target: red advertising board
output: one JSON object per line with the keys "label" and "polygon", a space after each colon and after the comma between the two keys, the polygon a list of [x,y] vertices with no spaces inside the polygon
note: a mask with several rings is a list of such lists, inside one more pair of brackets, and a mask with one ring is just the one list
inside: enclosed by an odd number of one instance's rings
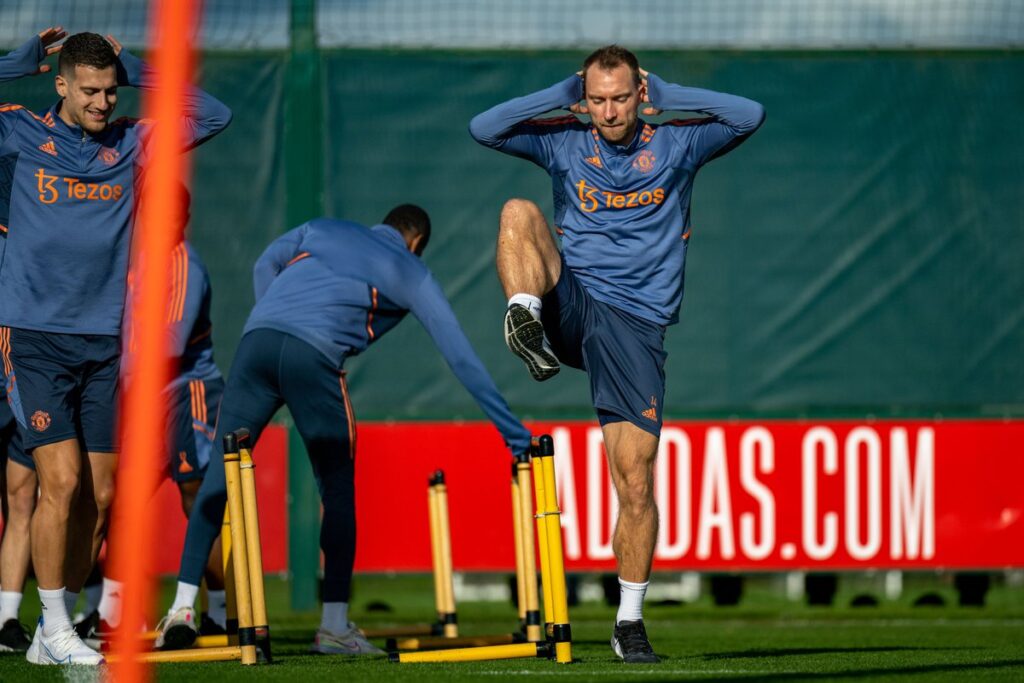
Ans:
{"label": "red advertising board", "polygon": [[[656,490],[661,522],[655,560],[655,569],[742,570],[979,567],[1024,566],[1024,422],[1016,421],[670,422],[664,428],[656,470]],[[493,428],[485,423],[360,424],[357,471],[358,571],[406,570],[429,571],[431,565],[426,508],[428,475],[437,467],[445,470],[448,483],[454,567],[459,570],[508,570],[513,566],[510,459]],[[554,439],[567,567],[571,570],[608,570],[615,567],[610,538],[615,509],[599,428],[590,422],[530,423],[534,433],[550,433]]]}
{"label": "red advertising board", "polygon": [[[742,570],[902,568],[1024,567],[1024,421],[789,421],[669,422],[664,428],[656,469],[656,491],[661,521],[654,567],[661,570]],[[359,424],[357,467],[357,571],[431,571],[427,509],[427,478],[437,467],[445,470],[448,485],[454,567],[463,571],[512,570],[511,458],[489,423],[366,423]],[[534,433],[549,433],[554,437],[566,560],[569,570],[609,570],[615,568],[610,539],[615,510],[599,426],[589,422],[529,423]],[[287,432],[274,425],[266,430],[255,452],[265,570],[271,573],[287,570]],[[166,483],[152,504],[162,518],[158,563],[161,573],[176,573],[186,526],[175,489]]]}

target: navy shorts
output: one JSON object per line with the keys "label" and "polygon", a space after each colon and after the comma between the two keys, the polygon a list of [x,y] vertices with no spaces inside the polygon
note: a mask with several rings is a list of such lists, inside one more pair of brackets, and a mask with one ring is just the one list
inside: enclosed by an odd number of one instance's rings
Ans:
{"label": "navy shorts", "polygon": [[563,260],[559,279],[555,287],[542,298],[542,322],[553,351],[561,363],[588,372],[593,404],[602,425],[612,422],[627,421],[656,436],[660,436],[665,385],[664,366],[667,354],[664,350],[665,327],[634,315],[596,299],[582,286]]}
{"label": "navy shorts", "polygon": [[85,335],[42,332],[17,328],[0,328],[5,367],[9,362],[14,373],[13,385],[21,406],[12,404],[16,420],[22,428],[23,446],[27,452],[39,446],[77,438],[86,452],[115,453],[115,414],[118,403],[118,387],[121,351],[120,337],[110,335]]}
{"label": "navy shorts", "polygon": [[169,416],[168,420],[169,440],[166,476],[178,483],[202,479],[209,463],[216,431],[216,424],[225,384],[221,377],[207,380],[193,379],[171,389],[168,397],[169,407]]}
{"label": "navy shorts", "polygon": [[[309,457],[323,507],[320,544],[324,554],[324,572],[322,598],[324,602],[348,602],[355,551],[355,529],[354,457],[356,440],[355,419],[348,393],[345,373],[329,358],[301,339],[276,330],[262,328],[252,330],[244,335],[236,351],[217,423],[216,463],[220,461],[223,434],[243,428],[248,429],[254,444],[276,411],[283,405],[287,405]],[[210,548],[198,539],[205,533],[211,543],[219,527],[223,512],[225,474],[222,465],[209,468],[196,500],[193,517],[186,540],[179,579],[188,583],[199,583]]]}
{"label": "navy shorts", "polygon": [[8,459],[24,467],[35,470],[34,460],[21,448],[21,439],[18,426],[16,422],[11,408],[7,399],[0,399],[0,466],[4,466]]}

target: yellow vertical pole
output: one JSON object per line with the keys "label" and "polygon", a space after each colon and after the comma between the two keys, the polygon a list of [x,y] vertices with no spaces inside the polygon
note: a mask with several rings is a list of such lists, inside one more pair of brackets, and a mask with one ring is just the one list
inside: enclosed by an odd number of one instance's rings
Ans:
{"label": "yellow vertical pole", "polygon": [[238,624],[237,609],[232,552],[229,509],[226,504],[222,524],[221,539],[226,605],[226,632],[228,636],[228,642],[233,645],[237,645]]}
{"label": "yellow vertical pole", "polygon": [[233,432],[224,436],[224,461],[230,529],[236,600],[236,608],[239,622],[238,637],[242,653],[242,664],[248,665],[255,664],[257,660],[251,598],[249,570],[246,554],[245,526],[244,522],[237,438]]}
{"label": "yellow vertical pole", "polygon": [[544,609],[544,633],[547,637],[552,635],[553,627],[553,608],[551,600],[552,592],[549,584],[551,575],[549,554],[551,549],[548,540],[548,528],[544,521],[544,505],[546,500],[544,475],[542,462],[535,445],[532,461],[532,471],[536,503],[536,526],[539,552],[540,556],[541,579]]}
{"label": "yellow vertical pole", "polygon": [[458,637],[458,628],[454,592],[453,570],[447,496],[447,491],[443,471],[437,470],[434,475],[437,500],[437,513],[440,543],[439,543],[442,572],[441,581],[444,611],[442,616],[443,628],[443,636],[448,637]]}
{"label": "yellow vertical pole", "polygon": [[240,459],[241,489],[243,505],[243,514],[247,541],[246,554],[248,560],[253,618],[256,642],[268,664],[272,662],[269,626],[265,598],[261,540],[256,493],[255,468],[251,453],[248,432],[240,429],[238,433],[240,445],[239,453]]}
{"label": "yellow vertical pole", "polygon": [[519,497],[520,520],[517,524],[516,534],[522,549],[520,601],[520,608],[523,615],[526,639],[530,642],[540,642],[543,638],[540,617],[538,594],[535,543],[535,536],[529,513],[533,508],[533,500],[529,454],[522,454],[516,458],[515,471],[517,482],[516,490]]}
{"label": "yellow vertical pole", "polygon": [[515,565],[516,569],[517,607],[521,629],[525,634],[526,628],[526,604],[524,576],[523,536],[521,528],[523,523],[523,515],[521,507],[521,499],[517,474],[517,465],[513,460],[511,481],[513,520]]}
{"label": "yellow vertical pole", "polygon": [[549,580],[546,585],[550,588],[553,617],[553,625],[552,634],[555,645],[555,658],[558,663],[568,663],[572,661],[571,646],[571,633],[569,621],[561,528],[554,468],[554,454],[553,441],[549,435],[540,437],[538,459],[542,463],[541,468],[544,478],[544,500],[542,517],[546,530],[548,548]]}
{"label": "yellow vertical pole", "polygon": [[442,584],[443,576],[443,569],[441,557],[440,529],[439,527],[437,497],[437,488],[432,475],[429,481],[428,492],[428,505],[431,551],[435,600],[435,605],[437,616],[437,623],[443,626],[445,606],[444,591]]}

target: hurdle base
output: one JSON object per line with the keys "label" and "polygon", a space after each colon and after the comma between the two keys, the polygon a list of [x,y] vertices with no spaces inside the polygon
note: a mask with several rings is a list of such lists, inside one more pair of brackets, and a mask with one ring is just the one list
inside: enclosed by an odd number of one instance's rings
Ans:
{"label": "hurdle base", "polygon": [[428,637],[396,639],[392,638],[388,639],[385,649],[389,651],[396,650],[421,650],[450,649],[466,647],[478,647],[482,646],[523,643],[527,642],[526,637],[521,633],[500,634],[471,636],[462,636],[450,638],[440,637]]}
{"label": "hurdle base", "polygon": [[540,643],[526,643],[425,651],[415,652],[389,652],[389,661],[393,663],[411,663],[485,661],[505,659],[532,658],[550,658],[554,657],[554,650],[549,642]]}
{"label": "hurdle base", "polygon": [[[135,660],[140,662],[155,663],[206,662],[217,661],[230,661],[242,659],[241,647],[237,646],[213,647],[163,651],[151,651],[140,653]],[[115,655],[104,655],[107,663],[113,663],[125,660]]]}

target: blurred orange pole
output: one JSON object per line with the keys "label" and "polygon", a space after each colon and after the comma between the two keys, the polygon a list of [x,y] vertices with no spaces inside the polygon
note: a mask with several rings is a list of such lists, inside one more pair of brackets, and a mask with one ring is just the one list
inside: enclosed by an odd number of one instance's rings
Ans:
{"label": "blurred orange pole", "polygon": [[116,485],[118,511],[110,545],[112,570],[124,583],[122,619],[113,639],[112,652],[118,655],[109,672],[117,683],[131,683],[147,680],[151,672],[146,664],[138,659],[145,642],[137,636],[151,608],[154,591],[152,560],[156,537],[155,518],[147,506],[156,483],[166,443],[165,414],[162,391],[172,377],[167,355],[166,322],[172,250],[181,238],[184,218],[178,187],[187,174],[187,161],[181,150],[181,116],[186,88],[192,73],[191,29],[199,10],[199,0],[154,0],[150,28],[151,40],[160,40],[152,58],[157,87],[144,93],[143,112],[154,124],[147,156],[145,194],[139,206],[134,259],[144,254],[144,267],[136,271],[138,291],[133,306],[137,351],[130,355],[129,382],[121,404],[121,456]]}

